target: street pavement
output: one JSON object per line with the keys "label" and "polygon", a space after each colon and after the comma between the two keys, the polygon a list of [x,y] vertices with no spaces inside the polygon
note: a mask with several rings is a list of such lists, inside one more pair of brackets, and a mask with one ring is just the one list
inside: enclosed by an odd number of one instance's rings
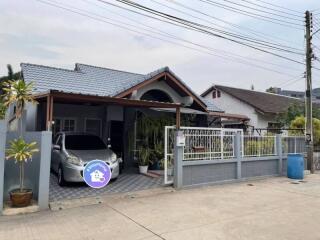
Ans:
{"label": "street pavement", "polygon": [[83,206],[70,202],[63,205],[65,209],[54,211],[50,210],[36,213],[16,216],[0,216],[0,240],[7,240],[101,240],[113,239],[140,240],[156,240],[160,239],[177,240],[217,239],[230,240],[244,239],[249,240],[283,239],[298,240],[320,239],[319,225],[320,221],[320,174],[313,175],[307,175],[303,182],[293,181],[282,177],[231,184],[217,185],[176,191],[170,188],[166,188],[126,194],[109,196],[99,200],[100,204],[94,204]]}

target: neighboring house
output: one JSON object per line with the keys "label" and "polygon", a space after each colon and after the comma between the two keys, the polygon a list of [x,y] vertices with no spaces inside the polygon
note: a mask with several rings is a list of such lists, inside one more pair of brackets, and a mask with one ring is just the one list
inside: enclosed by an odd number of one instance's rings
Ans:
{"label": "neighboring house", "polygon": [[22,63],[21,67],[24,80],[28,83],[33,82],[34,86],[33,93],[39,104],[27,106],[26,118],[27,130],[32,131],[52,130],[53,134],[62,131],[68,131],[89,132],[99,136],[106,142],[110,142],[115,151],[123,157],[125,165],[132,165],[134,160],[131,159],[128,147],[136,144],[136,137],[132,140],[129,131],[135,127],[137,111],[156,116],[160,116],[164,114],[170,114],[176,117],[176,124],[180,124],[180,113],[196,115],[194,125],[207,127],[207,117],[209,113],[223,115],[222,111],[215,104],[200,97],[167,67],[160,69],[148,74],[139,74],[76,63],[74,70],[63,69],[39,65]]}
{"label": "neighboring house", "polygon": [[[275,94],[279,94],[280,95],[292,97],[301,99],[305,99],[305,93],[306,92],[302,91],[284,90],[280,88],[274,88],[272,89]],[[312,90],[312,98],[313,102],[318,103],[320,103],[320,88],[316,88]]]}
{"label": "neighboring house", "polygon": [[285,112],[291,104],[302,104],[300,99],[269,93],[255,91],[218,85],[214,85],[201,94],[201,96],[219,107],[227,114],[239,114],[247,116],[247,121],[243,122],[232,122],[234,123],[226,122],[222,123],[224,127],[243,127],[245,128],[250,127],[253,129],[263,129],[278,128],[279,126],[276,121],[277,114],[278,115]]}

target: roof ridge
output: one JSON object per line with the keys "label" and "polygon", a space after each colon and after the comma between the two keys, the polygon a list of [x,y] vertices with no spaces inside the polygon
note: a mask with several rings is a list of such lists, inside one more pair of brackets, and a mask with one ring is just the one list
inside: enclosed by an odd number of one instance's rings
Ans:
{"label": "roof ridge", "polygon": [[89,67],[97,68],[106,70],[110,70],[120,72],[132,74],[144,76],[147,74],[135,73],[127,71],[120,70],[116,69],[109,68],[97,66],[87,64],[79,63],[75,63],[76,68],[79,65],[81,65]]}
{"label": "roof ridge", "polygon": [[280,97],[293,99],[297,100],[301,100],[298,98],[297,98],[289,96],[282,95],[274,93],[260,91],[248,89],[240,88],[233,87],[222,85],[214,85],[214,87],[219,87],[217,88],[222,87],[230,88],[234,89],[247,91],[259,93],[263,94],[272,95]]}
{"label": "roof ridge", "polygon": [[70,69],[55,67],[38,64],[28,63],[20,63],[20,66],[23,67],[23,65],[27,65],[32,66],[42,67],[52,69],[60,70],[70,72],[79,73],[83,73],[81,72]]}

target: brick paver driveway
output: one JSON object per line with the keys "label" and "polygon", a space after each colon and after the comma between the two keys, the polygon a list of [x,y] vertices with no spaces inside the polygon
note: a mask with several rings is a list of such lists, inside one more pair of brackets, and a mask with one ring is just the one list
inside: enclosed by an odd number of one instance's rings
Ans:
{"label": "brick paver driveway", "polygon": [[28,240],[93,239],[143,239],[147,240],[166,239],[196,240],[201,239],[250,239],[254,240],[271,239],[288,239],[292,240],[311,239],[320,239],[319,223],[320,219],[320,175],[316,174],[307,176],[304,182],[294,184],[286,178],[274,178],[258,181],[248,182],[174,191],[164,188],[148,191],[152,193],[126,194],[105,198],[101,204],[82,207],[75,207],[59,211],[47,211],[21,216],[6,216],[0,217],[0,240]]}
{"label": "brick paver driveway", "polygon": [[137,191],[155,188],[163,186],[163,177],[154,178],[142,175],[132,171],[128,171],[119,175],[118,179],[109,183],[106,187],[99,189],[94,189],[89,187],[84,183],[68,184],[67,186],[61,187],[57,184],[57,176],[51,173],[50,178],[50,191],[49,195],[50,201],[57,201],[69,199],[73,199],[87,197],[98,196],[102,196],[114,193],[121,193]]}

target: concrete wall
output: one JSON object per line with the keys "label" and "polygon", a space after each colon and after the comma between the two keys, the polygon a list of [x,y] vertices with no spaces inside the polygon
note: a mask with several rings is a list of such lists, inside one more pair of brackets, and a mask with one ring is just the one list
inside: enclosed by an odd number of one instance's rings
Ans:
{"label": "concrete wall", "polygon": [[237,175],[237,168],[236,161],[230,160],[229,162],[225,161],[220,163],[216,162],[214,164],[201,162],[196,161],[198,165],[196,165],[196,162],[183,162],[183,186],[199,185],[200,184],[218,182],[229,180],[236,179]]}
{"label": "concrete wall", "polygon": [[[122,106],[113,105],[105,106],[90,106],[71,104],[64,104],[54,103],[53,118],[57,118],[64,119],[66,118],[75,119],[76,123],[76,127],[75,131],[81,132],[85,132],[85,123],[86,119],[97,119],[101,120],[102,134],[102,138],[106,141],[109,134],[109,127],[110,121],[124,121],[124,111]],[[29,105],[26,117],[27,119],[27,131],[39,131],[45,127],[45,111],[46,113],[45,105],[37,104],[39,105]]]}
{"label": "concrete wall", "polygon": [[[34,200],[38,201],[41,191],[44,191],[49,188],[49,174],[50,170],[51,150],[51,132],[26,132],[22,135],[26,142],[37,142],[37,147],[39,150],[39,152],[34,154],[32,160],[25,163],[25,187],[33,189],[33,196]],[[5,201],[9,200],[9,192],[14,189],[19,188],[19,165],[13,160],[6,160],[4,168],[4,199]],[[7,135],[6,146],[9,147],[10,142],[14,139],[18,138],[18,134],[15,132],[8,132]],[[42,180],[40,176],[40,175],[42,175]]]}
{"label": "concrete wall", "polygon": [[26,130],[29,131],[36,131],[37,117],[38,108],[38,104],[27,103],[26,106]]}
{"label": "concrete wall", "polygon": [[269,157],[260,159],[252,158],[247,158],[241,159],[241,166],[240,172],[241,178],[238,178],[237,171],[237,160],[233,159],[219,160],[213,160],[185,161],[183,163],[183,187],[190,186],[207,184],[223,182],[234,181],[242,179],[247,179],[257,177],[270,176],[283,175],[279,173],[279,157],[277,156],[275,157]]}
{"label": "concrete wall", "polygon": [[85,119],[88,118],[101,119],[101,121],[104,117],[105,112],[103,106],[86,106],[82,105],[64,104],[60,104],[56,103],[55,105],[54,103],[53,116],[55,118],[74,118],[76,121],[76,131],[82,132],[85,131]]}
{"label": "concrete wall", "polygon": [[185,148],[181,146],[180,147],[176,146],[174,152],[175,177],[174,186],[177,188],[215,183],[238,181],[245,179],[270,176],[283,175],[286,170],[285,161],[283,160],[287,157],[282,155],[282,140],[280,135],[276,135],[276,156],[246,157],[241,156],[241,136],[239,132],[235,137],[234,151],[235,153],[234,158],[226,159],[199,160],[189,161],[184,160],[183,154]]}
{"label": "concrete wall", "polygon": [[212,102],[221,109],[225,111],[226,113],[235,114],[240,114],[248,116],[250,118],[249,125],[253,126],[256,128],[264,128],[268,127],[268,122],[272,122],[274,121],[274,117],[270,116],[266,116],[259,113],[251,106],[230,95],[229,94],[222,91],[220,91],[221,93],[221,97],[217,98],[212,98],[212,92],[208,93],[205,97],[207,99]]}
{"label": "concrete wall", "polygon": [[3,207],[4,188],[4,176],[5,158],[5,150],[6,140],[7,124],[5,120],[0,120],[0,215],[1,215]]}
{"label": "concrete wall", "polygon": [[[31,188],[34,194],[33,198],[37,203],[40,209],[48,209],[50,167],[51,153],[51,132],[27,132],[23,131],[23,138],[28,142],[36,141],[39,152],[34,154],[32,160],[25,163],[25,188]],[[10,141],[18,137],[18,132],[6,132],[6,125],[4,121],[0,121],[0,216],[3,209],[3,202],[9,200],[9,192],[14,189],[19,188],[19,165],[13,160],[5,160],[5,148],[9,146]]]}

